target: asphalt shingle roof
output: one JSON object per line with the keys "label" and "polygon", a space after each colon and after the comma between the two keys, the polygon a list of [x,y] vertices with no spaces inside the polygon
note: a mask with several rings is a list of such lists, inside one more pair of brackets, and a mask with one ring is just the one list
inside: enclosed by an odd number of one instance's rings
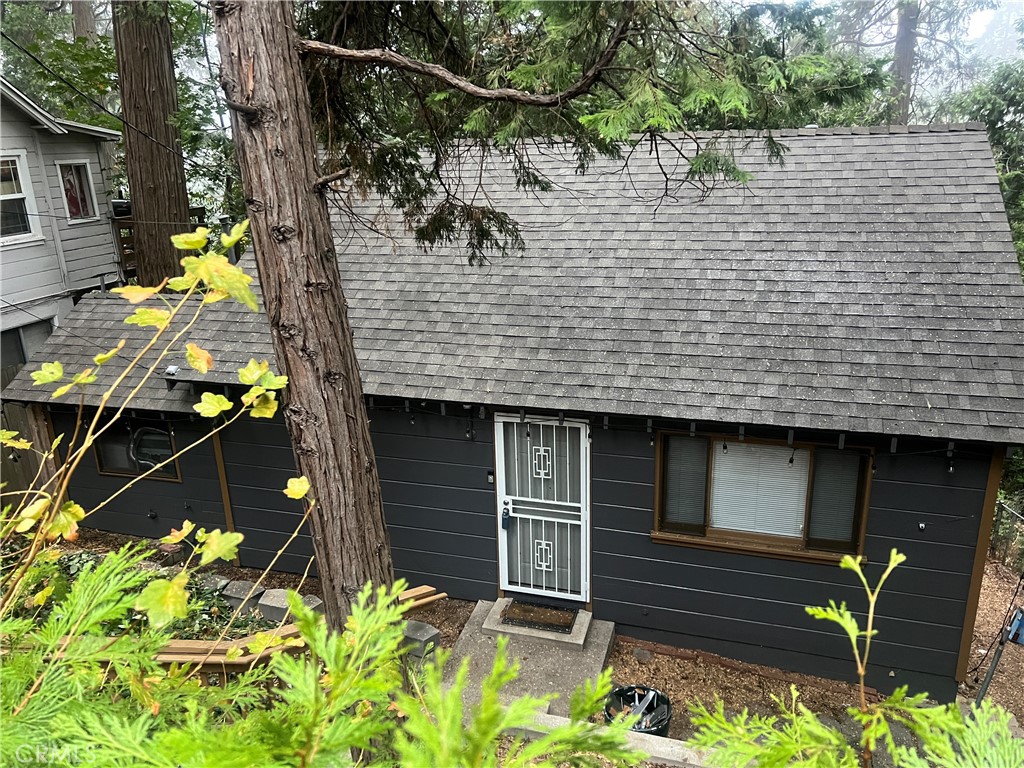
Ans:
{"label": "asphalt shingle roof", "polygon": [[[986,134],[960,126],[940,129],[803,129],[778,136],[788,149],[783,165],[769,164],[760,142],[736,142],[739,165],[755,175],[747,188],[719,188],[704,202],[694,190],[682,189],[666,200],[657,158],[638,150],[623,171],[621,162],[600,159],[583,177],[552,153],[536,158],[556,184],[552,192],[535,195],[516,191],[508,173],[485,173],[479,191],[523,225],[526,252],[472,268],[462,248],[440,247],[425,253],[398,224],[389,236],[364,232],[338,238],[343,278],[367,394],[671,418],[1024,443],[1024,294]],[[273,358],[263,322],[239,305],[215,303],[191,335],[219,361],[206,380],[229,382],[250,356]],[[89,356],[136,329],[119,323],[127,308],[120,298],[88,296],[42,351],[45,360]],[[162,382],[149,388],[137,407],[188,411],[187,387],[164,391]],[[13,400],[46,398],[22,373],[4,394]],[[198,377],[183,365],[178,379]],[[474,195],[475,178],[462,192]]]}

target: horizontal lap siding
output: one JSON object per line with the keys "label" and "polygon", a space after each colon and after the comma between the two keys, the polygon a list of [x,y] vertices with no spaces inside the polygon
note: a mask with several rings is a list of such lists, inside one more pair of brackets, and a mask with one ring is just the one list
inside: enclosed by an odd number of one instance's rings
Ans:
{"label": "horizontal lap siding", "polygon": [[[817,674],[850,676],[852,672],[848,643],[832,625],[808,617],[803,606],[845,600],[863,621],[866,602],[849,574],[835,566],[653,543],[650,538],[654,498],[654,450],[647,433],[593,429],[593,604],[596,617],[616,621],[621,632],[688,645]],[[934,695],[951,696],[990,453],[957,454],[954,473],[950,474],[944,452],[894,456],[878,451],[865,544],[868,578],[877,578],[893,546],[909,557],[890,579],[880,601],[876,626],[880,633],[872,649],[872,684],[885,688],[904,683],[929,689]]]}
{"label": "horizontal lap siding", "polygon": [[[310,567],[313,548],[307,525],[302,523],[304,508],[302,502],[288,498],[282,492],[289,479],[296,476],[296,466],[288,432],[282,419],[267,420],[243,418],[224,429],[220,436],[235,529],[245,536],[240,551],[240,564],[247,567],[266,568],[279,550],[284,550],[273,567],[277,570],[296,573],[316,573],[315,563]],[[299,533],[289,545],[288,539],[297,529]]]}
{"label": "horizontal lap siding", "polygon": [[495,599],[497,592],[496,537],[494,485],[487,480],[494,467],[493,425],[488,421],[475,421],[473,440],[466,437],[468,419],[417,413],[413,424],[408,414],[371,409],[371,427],[396,573],[413,583],[427,583],[462,599]]}
{"label": "horizontal lap siding", "polygon": [[[42,188],[49,196],[55,224],[59,232],[69,275],[70,287],[76,289],[99,285],[101,275],[107,275],[107,282],[119,270],[111,224],[108,197],[100,161],[98,140],[78,133],[59,136],[43,136],[40,140],[44,156],[46,183]],[[67,222],[63,186],[59,177],[56,162],[88,161],[93,182],[97,212],[94,220],[75,223]]]}
{"label": "horizontal lap siding", "polygon": [[46,204],[48,183],[44,159],[39,156],[36,134],[19,109],[12,107],[5,101],[0,125],[4,150],[25,150],[32,196],[36,199],[37,215],[32,222],[38,234],[45,239],[41,242],[4,246],[3,260],[0,266],[0,280],[3,284],[3,296],[6,301],[14,304],[60,293],[65,288],[54,238],[53,222]]}
{"label": "horizontal lap siding", "polygon": [[[153,538],[165,536],[174,528],[180,528],[186,518],[200,527],[226,529],[226,522],[212,444],[208,439],[178,458],[182,482],[147,479],[139,481],[85,521],[87,526],[124,534]],[[131,477],[99,474],[94,454],[91,450],[79,465],[70,484],[70,498],[90,510],[131,481]],[[173,431],[175,446],[180,450],[203,438],[208,431],[203,423],[184,420],[167,422]],[[59,412],[51,414],[55,435],[66,434],[62,444],[66,449],[74,429],[74,415]],[[157,426],[160,422],[148,421],[143,424]]]}
{"label": "horizontal lap siding", "polygon": [[[490,424],[478,422],[474,441],[465,437],[466,424],[461,420],[419,413],[412,425],[407,415],[371,409],[371,427],[396,574],[416,584],[430,584],[456,597],[468,599],[495,598],[497,586],[494,486],[487,481],[493,467],[493,444]],[[222,431],[222,444],[235,527],[247,537],[240,551],[243,566],[265,567],[302,518],[302,505],[285,497],[280,491],[296,471],[288,434],[282,419],[267,421],[243,419]],[[314,550],[306,526],[275,566],[279,570],[304,572]]]}

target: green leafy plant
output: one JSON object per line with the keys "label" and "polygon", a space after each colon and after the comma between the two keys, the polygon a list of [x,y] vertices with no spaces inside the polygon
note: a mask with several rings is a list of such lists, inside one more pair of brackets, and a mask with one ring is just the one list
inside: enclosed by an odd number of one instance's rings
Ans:
{"label": "green leafy plant", "polygon": [[[795,765],[816,766],[823,768],[869,768],[881,743],[900,768],[946,767],[951,768],[1018,768],[1024,764],[1024,743],[1009,734],[1009,714],[990,702],[971,706],[966,717],[956,704],[929,707],[926,694],[909,695],[905,685],[880,701],[869,701],[865,682],[872,641],[878,632],[874,627],[876,606],[884,583],[906,557],[893,548],[887,566],[873,588],[863,573],[860,557],[845,556],[839,566],[854,573],[863,586],[869,605],[864,629],[844,602],[806,609],[811,617],[830,621],[840,626],[849,639],[858,677],[859,705],[847,711],[862,730],[857,748],[850,744],[842,731],[822,721],[801,703],[795,685],[788,700],[776,699],[780,715],[765,716],[751,715],[746,709],[734,716],[727,715],[720,700],[712,710],[700,702],[690,706],[697,730],[689,745],[708,751],[708,764],[725,768],[770,768]],[[919,741],[920,747],[899,744],[892,728],[897,724],[909,730]]]}

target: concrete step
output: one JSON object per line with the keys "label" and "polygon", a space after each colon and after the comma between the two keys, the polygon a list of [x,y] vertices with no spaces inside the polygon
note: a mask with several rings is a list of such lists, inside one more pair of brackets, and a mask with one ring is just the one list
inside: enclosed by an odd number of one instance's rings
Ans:
{"label": "concrete step", "polygon": [[568,634],[506,624],[502,624],[502,615],[507,606],[512,602],[514,598],[500,598],[494,602],[485,619],[482,628],[484,634],[495,636],[503,635],[528,637],[544,643],[571,648],[582,649],[592,621],[592,614],[582,609],[578,611],[571,632]]}
{"label": "concrete step", "polygon": [[[566,717],[569,711],[569,700],[572,692],[586,680],[595,678],[605,666],[614,636],[614,623],[591,619],[582,645],[554,644],[547,639],[520,634],[507,634],[509,657],[520,662],[519,677],[505,688],[501,699],[508,701],[524,695],[539,696],[548,693],[558,694],[558,698],[551,703],[548,710],[551,714]],[[484,625],[495,604],[491,601],[480,601],[471,615],[454,647],[445,672],[445,685],[451,685],[462,663],[469,663],[468,681],[464,694],[466,710],[479,701],[482,681],[492,669],[497,641],[497,635],[484,633]]]}

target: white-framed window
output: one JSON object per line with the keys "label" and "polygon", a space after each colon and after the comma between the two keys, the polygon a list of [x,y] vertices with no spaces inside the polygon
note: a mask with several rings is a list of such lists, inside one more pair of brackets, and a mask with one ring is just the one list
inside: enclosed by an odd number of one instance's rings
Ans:
{"label": "white-framed window", "polygon": [[818,445],[792,445],[670,433],[659,434],[658,465],[659,478],[655,533],[726,546],[731,542],[770,551],[773,547],[811,551],[856,552],[859,543],[870,460],[870,452],[854,448],[839,449]]}
{"label": "white-framed window", "polygon": [[0,243],[6,245],[40,238],[40,230],[35,199],[28,168],[26,151],[15,151],[0,153]]}
{"label": "white-framed window", "polygon": [[97,220],[98,216],[95,192],[89,160],[56,161],[64,208],[69,223]]}

